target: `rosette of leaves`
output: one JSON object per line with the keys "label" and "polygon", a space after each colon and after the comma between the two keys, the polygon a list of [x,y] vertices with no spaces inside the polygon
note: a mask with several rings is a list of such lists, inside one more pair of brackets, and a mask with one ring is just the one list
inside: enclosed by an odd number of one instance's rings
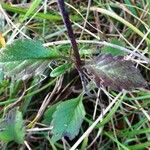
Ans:
{"label": "rosette of leaves", "polygon": [[132,90],[136,88],[140,88],[145,87],[147,86],[147,82],[145,80],[142,76],[138,68],[135,67],[132,61],[128,60],[127,60],[122,56],[113,56],[110,54],[104,54],[97,57],[91,61],[85,64],[83,67],[87,73],[88,78],[89,78],[95,82],[97,87],[105,86],[106,87],[107,86],[114,90],[119,91],[124,90],[122,89],[128,90]]}

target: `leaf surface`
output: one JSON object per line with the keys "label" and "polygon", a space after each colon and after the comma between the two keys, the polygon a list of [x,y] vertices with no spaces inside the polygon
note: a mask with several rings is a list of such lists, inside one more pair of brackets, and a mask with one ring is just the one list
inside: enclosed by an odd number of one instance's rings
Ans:
{"label": "leaf surface", "polygon": [[97,87],[104,86],[108,86],[112,89],[115,90],[120,91],[124,89],[127,90],[131,90],[137,88],[141,88],[147,86],[147,82],[145,80],[142,76],[140,72],[134,65],[130,60],[125,60],[124,57],[120,56],[113,57],[112,55],[108,54],[106,55],[101,55],[99,56],[89,63],[85,64],[83,67],[87,72],[88,73],[88,77],[96,83]]}
{"label": "leaf surface", "polygon": [[51,50],[44,48],[40,42],[38,41],[26,39],[22,40],[17,40],[13,42],[15,43],[6,46],[6,48],[1,49],[0,58],[0,68],[3,72],[5,76],[12,77],[19,80],[21,79],[24,80],[32,76],[41,75],[44,71],[48,65],[51,59],[54,59],[58,57],[59,55],[59,53],[55,50]]}
{"label": "leaf surface", "polygon": [[72,64],[68,63],[65,63],[61,65],[54,69],[50,74],[51,77],[57,77],[63,74],[67,71],[72,67]]}
{"label": "leaf surface", "polygon": [[17,40],[13,42],[15,43],[6,46],[6,48],[4,48],[1,50],[0,57],[0,62],[7,62],[18,61],[31,60],[48,59],[52,59],[57,58],[59,54],[56,51],[47,49],[42,46],[41,42],[33,40],[25,39],[21,40]]}
{"label": "leaf surface", "polygon": [[82,100],[82,96],[79,96],[79,97],[63,102],[60,104],[59,105],[53,115],[52,126],[53,126],[52,133],[53,134],[52,139],[53,142],[57,141],[63,137],[66,136],[71,140],[79,133],[79,130],[83,121],[85,114],[84,105],[83,107]]}
{"label": "leaf surface", "polygon": [[41,75],[48,66],[49,62],[48,60],[36,60],[38,61],[30,60],[27,60],[23,61],[18,61],[10,62],[2,64],[3,71],[6,77],[7,76],[13,78],[15,80],[24,80],[33,76]]}
{"label": "leaf surface", "polygon": [[44,118],[42,122],[43,123],[47,125],[51,125],[50,124],[53,118],[52,117],[54,113],[56,110],[56,109],[60,103],[60,102],[57,103],[51,106],[46,110],[44,114]]}
{"label": "leaf surface", "polygon": [[16,108],[11,110],[7,113],[9,114],[6,114],[5,118],[0,121],[0,140],[4,141],[5,142],[15,141],[15,142],[19,143],[23,143],[25,134],[25,129],[23,123],[22,115],[21,112],[19,112]]}

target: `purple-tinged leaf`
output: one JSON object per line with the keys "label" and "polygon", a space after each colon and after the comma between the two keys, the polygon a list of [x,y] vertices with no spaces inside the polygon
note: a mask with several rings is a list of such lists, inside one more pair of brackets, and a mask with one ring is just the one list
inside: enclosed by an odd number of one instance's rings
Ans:
{"label": "purple-tinged leaf", "polygon": [[90,62],[84,65],[83,67],[87,72],[88,76],[92,81],[92,78],[98,87],[102,86],[107,86],[114,90],[120,91],[124,89],[127,90],[131,90],[137,88],[141,88],[147,86],[147,82],[145,80],[142,76],[140,72],[134,65],[130,60],[125,60],[123,56],[119,56],[113,57],[112,55],[109,54],[105,55],[101,55],[96,58]]}

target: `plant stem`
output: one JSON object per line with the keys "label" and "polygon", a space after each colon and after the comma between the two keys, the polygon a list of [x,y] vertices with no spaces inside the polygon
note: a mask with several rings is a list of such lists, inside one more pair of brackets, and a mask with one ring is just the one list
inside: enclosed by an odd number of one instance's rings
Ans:
{"label": "plant stem", "polygon": [[73,51],[74,61],[75,61],[75,65],[79,73],[83,72],[82,71],[81,66],[81,60],[80,58],[78,46],[76,41],[75,38],[71,24],[68,13],[65,8],[65,5],[64,0],[58,0],[58,3],[59,9],[62,15],[63,21],[67,30],[69,38],[70,39]]}

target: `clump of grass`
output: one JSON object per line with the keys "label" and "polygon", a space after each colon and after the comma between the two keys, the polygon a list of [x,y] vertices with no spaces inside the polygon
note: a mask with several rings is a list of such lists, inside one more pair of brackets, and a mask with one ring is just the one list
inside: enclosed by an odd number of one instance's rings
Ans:
{"label": "clump of grass", "polygon": [[[0,23],[2,35],[0,37],[1,48],[0,61],[0,100],[1,112],[0,131],[1,147],[4,149],[55,149],[97,149],[106,150],[113,149],[124,150],[149,149],[150,145],[149,138],[150,128],[149,103],[150,95],[149,85],[150,79],[149,56],[150,52],[149,47],[150,43],[149,34],[149,15],[149,1],[137,1],[136,2],[130,0],[120,1],[89,0],[88,3],[84,1],[66,1],[65,3],[72,25],[66,28],[59,10],[62,10],[55,1],[46,1],[36,0],[27,2],[14,0],[9,3],[3,0],[0,6]],[[131,61],[134,65],[134,69],[130,65],[123,70],[127,71],[118,78],[122,79],[124,75],[128,76],[127,81],[131,78],[134,80],[135,75],[130,73],[131,69],[133,72],[140,73],[133,70],[138,67],[141,73],[140,77],[135,76],[138,81],[132,87],[139,87],[131,91],[129,85],[120,86],[122,80],[108,82],[103,82],[97,87],[93,81],[108,80],[109,76],[102,78],[103,71],[109,72],[112,68],[118,67],[116,60],[123,61],[122,67],[126,62]],[[100,70],[95,70],[92,68],[95,64]],[[98,80],[97,77],[97,71],[102,77]],[[106,57],[100,56],[98,60],[94,58],[102,54]],[[119,81],[119,88],[114,88]],[[73,28],[70,34],[68,40],[68,32]],[[91,65],[92,59],[97,63]],[[96,72],[93,77],[90,72]],[[105,62],[109,69],[102,69],[106,67]],[[114,78],[119,75],[117,71]],[[105,65],[99,67],[98,64]],[[105,61],[101,58],[106,58]]]}

